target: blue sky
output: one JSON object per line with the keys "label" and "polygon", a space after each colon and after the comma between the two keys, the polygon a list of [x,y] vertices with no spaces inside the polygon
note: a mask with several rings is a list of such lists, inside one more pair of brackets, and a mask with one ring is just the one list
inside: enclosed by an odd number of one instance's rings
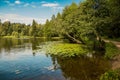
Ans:
{"label": "blue sky", "polygon": [[31,23],[34,18],[38,23],[43,23],[41,24],[45,23],[46,19],[50,19],[53,14],[57,14],[58,12],[62,12],[62,10],[66,5],[70,5],[73,2],[79,3],[81,1],[79,0],[0,0],[0,18],[2,21],[2,22],[6,21],[17,22],[28,24],[32,24]]}

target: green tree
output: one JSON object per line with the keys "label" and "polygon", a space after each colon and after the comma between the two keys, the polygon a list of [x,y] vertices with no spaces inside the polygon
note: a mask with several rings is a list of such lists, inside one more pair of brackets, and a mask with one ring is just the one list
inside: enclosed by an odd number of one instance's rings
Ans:
{"label": "green tree", "polygon": [[32,24],[31,28],[32,27],[31,35],[35,37],[37,36],[37,31],[36,33],[37,29],[37,24],[35,20],[33,20]]}
{"label": "green tree", "polygon": [[7,21],[2,24],[4,35],[4,36],[8,36],[7,35],[10,31],[11,28],[10,27],[11,24],[10,21]]}

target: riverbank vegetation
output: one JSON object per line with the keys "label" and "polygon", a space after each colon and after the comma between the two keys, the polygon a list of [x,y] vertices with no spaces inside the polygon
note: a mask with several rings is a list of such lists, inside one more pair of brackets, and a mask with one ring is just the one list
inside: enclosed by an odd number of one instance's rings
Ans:
{"label": "riverbank vegetation", "polygon": [[101,74],[100,80],[120,80],[120,69],[116,69],[118,70],[110,70],[106,72],[102,75]]}
{"label": "riverbank vegetation", "polygon": [[113,43],[109,42],[111,43],[106,43],[106,47],[105,50],[106,50],[105,54],[105,58],[111,59],[119,54],[120,54],[120,51]]}

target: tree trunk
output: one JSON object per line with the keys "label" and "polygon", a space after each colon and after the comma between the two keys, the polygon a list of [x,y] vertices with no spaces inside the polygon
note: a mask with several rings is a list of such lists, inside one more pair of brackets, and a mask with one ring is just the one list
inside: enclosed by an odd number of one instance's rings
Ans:
{"label": "tree trunk", "polygon": [[67,33],[65,34],[73,41],[79,44],[81,43],[84,44],[84,43],[81,39],[81,41],[73,37]]}

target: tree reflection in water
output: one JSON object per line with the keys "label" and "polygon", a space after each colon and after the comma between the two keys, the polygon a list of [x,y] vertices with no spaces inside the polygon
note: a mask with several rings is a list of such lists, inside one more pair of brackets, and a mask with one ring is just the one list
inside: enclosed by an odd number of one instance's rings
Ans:
{"label": "tree reflection in water", "polygon": [[[67,79],[65,80],[95,80],[99,79],[100,75],[102,74],[110,68],[109,61],[105,60],[105,59],[98,57],[100,58],[96,57],[91,57],[93,58],[82,56],[83,57],[78,57],[68,58],[55,56],[51,55],[53,63],[53,64],[55,68],[56,69],[60,68],[64,77]],[[57,63],[57,68],[56,66]],[[59,64],[59,68],[58,66]]]}

